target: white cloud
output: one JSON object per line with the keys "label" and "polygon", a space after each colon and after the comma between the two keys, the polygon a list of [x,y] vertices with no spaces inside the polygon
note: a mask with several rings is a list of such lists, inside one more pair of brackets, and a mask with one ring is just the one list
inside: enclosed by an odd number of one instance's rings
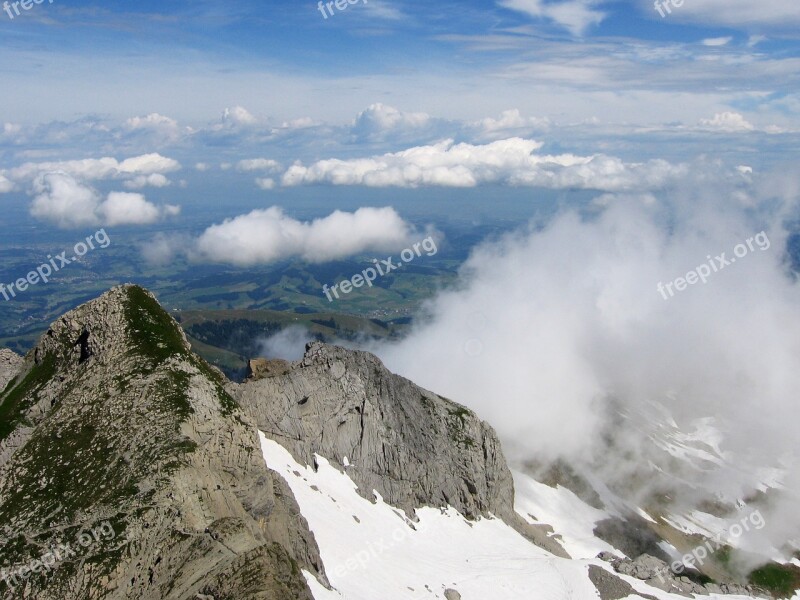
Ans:
{"label": "white cloud", "polygon": [[62,172],[87,181],[115,179],[123,179],[141,175],[162,174],[178,170],[182,167],[176,160],[165,157],[157,153],[151,153],[126,159],[121,162],[111,157],[53,162],[29,162],[7,171],[7,175],[13,180],[18,182],[31,181],[41,174],[49,172]]}
{"label": "white cloud", "polygon": [[307,222],[302,222],[287,216],[278,206],[263,210],[256,210],[210,227],[197,239],[196,248],[199,258],[210,261],[244,266],[267,263],[291,257],[299,257],[310,262],[322,262],[339,259],[368,251],[388,251],[400,249],[410,241],[413,228],[407,223],[391,208],[361,208],[353,213],[337,211],[326,217]]}
{"label": "white cloud", "polygon": [[125,127],[131,130],[145,129],[154,130],[165,132],[174,132],[178,130],[178,125],[176,121],[168,117],[160,115],[156,113],[152,113],[144,117],[133,117],[126,120]]}
{"label": "white cloud", "polygon": [[595,8],[598,4],[602,4],[600,0],[569,0],[557,2],[546,2],[542,0],[502,0],[498,3],[506,8],[527,14],[535,18],[543,18],[551,20],[560,26],[566,29],[576,36],[582,36],[590,26],[599,24],[605,19],[606,13]]}
{"label": "white cloud", "polygon": [[303,118],[292,119],[292,120],[283,122],[280,127],[282,129],[305,129],[321,125],[321,122],[316,121],[310,117],[301,117]]}
{"label": "white cloud", "polygon": [[[762,34],[765,27],[779,30],[795,30],[800,23],[800,13],[794,0],[760,0],[756,2],[749,0],[694,0],[685,2],[679,10],[674,10],[671,18],[677,20],[698,23],[704,26],[722,25],[737,27],[746,30],[755,30]],[[648,0],[641,0],[642,5],[652,12],[652,2]]]}
{"label": "white cloud", "polygon": [[521,185],[560,189],[572,188],[617,191],[659,188],[686,173],[686,167],[682,165],[674,166],[664,161],[654,160],[644,163],[626,163],[619,159],[602,155],[578,156],[568,154],[556,156],[533,154],[543,146],[540,142],[518,138],[509,138],[484,145],[454,144],[451,139],[429,146],[416,147],[400,152],[370,158],[346,160],[332,159],[320,161],[307,167],[298,163],[289,168],[283,176],[282,183],[287,186],[307,184],[360,185],[372,187],[415,187],[424,186],[469,187],[485,184]]}
{"label": "white cloud", "polygon": [[99,223],[96,211],[99,201],[99,196],[93,189],[76,181],[71,175],[63,172],[53,172],[42,176],[34,182],[34,191],[36,195],[30,207],[30,212],[33,217],[53,223],[62,228],[74,228],[89,225],[95,225]]}
{"label": "white cloud", "polygon": [[242,172],[261,171],[275,171],[280,170],[281,166],[277,161],[271,159],[259,158],[254,159],[247,159],[239,161],[236,166],[237,170]]}
{"label": "white cloud", "polygon": [[174,260],[175,256],[192,243],[191,239],[184,235],[171,233],[169,235],[159,232],[149,240],[138,245],[143,258],[149,265],[161,266],[169,263]]}
{"label": "white cloud", "polygon": [[476,121],[470,124],[480,138],[486,138],[495,139],[507,137],[511,134],[523,131],[527,132],[534,129],[539,130],[544,130],[549,129],[552,124],[548,118],[523,117],[518,109],[510,109],[502,112],[499,118],[495,118],[491,117]]}
{"label": "white cloud", "polygon": [[371,105],[366,109],[357,115],[352,128],[353,135],[357,140],[370,141],[385,139],[391,136],[401,135],[410,131],[418,130],[428,127],[431,123],[431,116],[422,112],[412,113],[403,112],[396,108],[379,103]]}
{"label": "white cloud", "polygon": [[2,174],[0,174],[0,193],[8,193],[14,189],[14,183],[8,179]]}
{"label": "white cloud", "polygon": [[712,119],[704,119],[700,121],[700,125],[708,129],[726,132],[735,132],[752,131],[756,128],[746,120],[742,114],[731,112],[717,113]]}
{"label": "white cloud", "polygon": [[209,164],[201,162],[199,162],[195,164],[194,168],[199,172],[205,172],[209,170],[210,170],[211,166]]}
{"label": "white cloud", "polygon": [[262,190],[271,190],[275,188],[276,184],[275,180],[271,178],[257,178],[255,181],[256,185]]}
{"label": "white cloud", "polygon": [[702,40],[702,45],[710,47],[715,47],[728,45],[733,39],[730,35],[727,37],[707,38]]}
{"label": "white cloud", "polygon": [[119,164],[119,171],[123,173],[134,174],[143,174],[166,173],[178,170],[182,167],[176,160],[165,157],[157,153],[152,153],[130,158],[123,161]]}
{"label": "white cloud", "polygon": [[167,177],[160,173],[156,173],[149,175],[140,175],[123,183],[124,186],[129,189],[140,189],[149,186],[158,188],[170,186],[171,182]]}
{"label": "white cloud", "polygon": [[61,228],[67,229],[100,224],[111,226],[120,225],[142,225],[154,223],[163,217],[178,215],[181,207],[170,205],[159,207],[147,201],[142,194],[125,192],[110,192],[103,202],[99,193],[88,185],[77,180],[70,174],[63,172],[52,172],[39,176],[33,183],[33,192],[35,196],[31,204],[30,212],[33,217],[52,223]]}
{"label": "white cloud", "polygon": [[238,126],[241,125],[248,126],[256,124],[259,120],[257,118],[244,108],[240,106],[236,106],[234,107],[225,109],[222,116],[222,123],[225,124]]}
{"label": "white cloud", "polygon": [[142,225],[154,223],[161,217],[161,211],[153,204],[147,201],[143,195],[137,193],[119,192],[111,192],[103,203],[96,210],[106,225],[113,226],[126,224],[135,225]]}
{"label": "white cloud", "polygon": [[11,136],[16,135],[20,133],[22,129],[22,125],[6,122],[3,126],[3,135]]}
{"label": "white cloud", "polygon": [[156,113],[152,113],[143,117],[139,116],[132,117],[126,120],[123,125],[123,130],[127,133],[129,138],[133,136],[142,136],[146,139],[150,139],[153,142],[162,144],[169,143],[176,141],[181,138],[181,131],[177,121],[168,117]]}

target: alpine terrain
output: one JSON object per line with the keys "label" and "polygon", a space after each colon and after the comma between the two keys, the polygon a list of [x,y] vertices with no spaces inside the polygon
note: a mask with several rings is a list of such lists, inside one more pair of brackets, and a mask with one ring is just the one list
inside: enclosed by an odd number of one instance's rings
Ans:
{"label": "alpine terrain", "polygon": [[[733,523],[753,531],[761,528],[757,503],[705,505],[677,514],[668,504],[626,496],[624,485],[611,486],[566,463],[544,464],[535,457],[511,470],[495,430],[467,408],[392,373],[372,354],[313,341],[299,361],[253,359],[248,380],[234,384],[193,352],[180,327],[149,292],[134,284],[115,288],[57,319],[24,358],[4,349],[0,355],[0,559],[2,598],[53,600],[273,600],[540,600],[791,597],[799,585],[800,561],[782,562],[777,548],[742,567]],[[717,460],[713,446],[678,430],[665,418],[650,431],[651,454],[641,456],[643,472],[664,478],[664,469],[655,470],[661,455],[686,462]],[[703,557],[682,569],[679,558],[687,553]],[[598,448],[598,462],[610,455]]]}

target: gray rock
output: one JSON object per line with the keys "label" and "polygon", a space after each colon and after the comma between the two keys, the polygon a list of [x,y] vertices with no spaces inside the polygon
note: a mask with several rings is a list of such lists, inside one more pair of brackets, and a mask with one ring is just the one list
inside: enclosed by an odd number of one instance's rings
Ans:
{"label": "gray rock", "polygon": [[513,516],[513,481],[494,431],[467,409],[420,388],[404,378],[391,374],[374,355],[313,342],[300,362],[294,363],[287,373],[230,387],[242,407],[250,411],[266,435],[282,444],[303,464],[313,464],[315,453],[324,456],[344,470],[343,459],[348,458],[347,472],[359,486],[359,492],[372,501],[374,489],[389,503],[412,514],[420,506],[452,506],[469,518],[494,515],[504,518]]}
{"label": "gray rock", "polygon": [[634,596],[639,596],[648,600],[658,600],[656,597],[644,594],[640,594],[629,584],[620,578],[602,568],[595,565],[590,565],[588,573],[589,578],[595,587],[602,600],[620,600]]}
{"label": "gray rock", "polygon": [[280,359],[274,359],[256,358],[248,361],[246,379],[253,381],[270,377],[284,374],[291,369],[291,362]]}
{"label": "gray rock", "polygon": [[528,525],[515,513],[513,480],[494,430],[468,409],[421,388],[406,379],[390,373],[375,355],[314,342],[308,345],[303,359],[292,364],[287,372],[239,385],[231,384],[228,388],[241,406],[250,413],[267,436],[280,443],[302,464],[314,465],[314,454],[323,456],[353,479],[363,497],[374,501],[374,490],[388,503],[412,515],[419,506],[452,507],[469,519],[493,516],[501,518],[535,543],[560,556],[567,556],[556,540],[552,539],[545,528]]}
{"label": "gray rock", "polygon": [[610,553],[602,553],[597,557],[609,562],[618,573],[644,581],[649,585],[663,591],[689,597],[696,595],[706,596],[711,593],[737,595],[754,596],[754,590],[735,583],[716,584],[712,583],[703,585],[684,575],[678,575],[674,573],[666,562],[646,554],[640,556],[633,560],[626,558],[621,559],[613,557]]}
{"label": "gray rock", "polygon": [[24,358],[9,349],[4,348],[0,348],[0,390],[3,390],[11,380],[15,377],[22,366]]}
{"label": "gray rock", "polygon": [[458,591],[449,588],[444,591],[445,599],[448,600],[461,600],[461,595]]}
{"label": "gray rock", "polygon": [[57,540],[73,541],[82,529],[108,522],[115,536],[81,550],[79,558],[59,566],[49,578],[31,578],[14,591],[14,597],[42,600],[94,600],[102,598],[156,600],[180,600],[199,597],[313,600],[300,568],[308,570],[327,583],[317,547],[285,482],[264,465],[256,427],[224,390],[222,377],[191,352],[183,332],[148,292],[134,286],[121,286],[57,320],[25,360],[15,386],[0,396],[0,405],[13,394],[16,399],[8,415],[13,431],[0,430],[0,522],[12,543],[0,545],[0,566],[25,565],[32,556],[43,556]]}

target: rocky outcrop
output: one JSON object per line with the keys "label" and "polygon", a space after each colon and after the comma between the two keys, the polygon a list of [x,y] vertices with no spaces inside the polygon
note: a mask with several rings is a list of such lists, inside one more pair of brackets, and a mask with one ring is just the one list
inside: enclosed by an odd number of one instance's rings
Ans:
{"label": "rocky outcrop", "polygon": [[6,386],[16,375],[23,363],[23,357],[8,349],[2,348],[4,349],[0,349],[0,390],[3,390]]}
{"label": "rocky outcrop", "polygon": [[675,573],[667,563],[660,559],[646,554],[641,555],[634,560],[616,557],[612,554],[604,552],[597,557],[609,563],[616,572],[638,579],[657,589],[667,592],[683,595],[696,594],[694,595],[725,594],[759,597],[771,597],[751,585],[745,586],[734,583],[725,583],[719,584],[711,582],[703,583],[698,579]]}
{"label": "rocky outcrop", "polygon": [[[264,465],[255,425],[224,390],[222,377],[191,352],[182,331],[149,293],[135,286],[122,286],[65,315],[52,326],[26,358],[19,373],[0,398],[0,409],[5,417],[0,428],[0,521],[3,525],[0,565],[10,577],[0,584],[2,597],[71,600],[104,598],[157,600],[194,598],[198,595],[219,598],[312,599],[301,568],[327,582],[316,544],[285,483]],[[49,570],[24,577],[20,567],[29,567],[63,541],[75,549]],[[84,547],[77,547],[82,533],[92,530],[107,532]]]}
{"label": "rocky outcrop", "polygon": [[468,409],[419,387],[407,380],[388,371],[378,358],[371,354],[314,342],[308,345],[303,359],[264,378],[230,385],[229,389],[240,405],[250,413],[267,436],[284,445],[301,464],[314,465],[315,453],[324,457],[352,478],[365,498],[373,500],[375,491],[388,503],[411,514],[421,506],[453,507],[470,519],[492,515],[503,519],[535,543],[560,556],[567,556],[559,544],[543,530],[526,524],[513,510],[514,489],[513,481],[495,431]]}
{"label": "rocky outcrop", "polygon": [[640,597],[646,600],[659,600],[655,596],[644,594],[640,594],[628,583],[602,568],[595,565],[590,565],[588,571],[589,578],[595,587],[599,595],[601,600],[621,600],[633,597]]}
{"label": "rocky outcrop", "polygon": [[312,342],[303,358],[284,374],[229,387],[240,405],[251,413],[267,436],[282,444],[303,464],[313,464],[315,453],[323,456],[347,471],[365,497],[373,500],[373,489],[388,503],[412,513],[420,506],[452,506],[469,518],[492,514],[502,517],[513,516],[513,481],[494,431],[467,409],[418,387],[408,380],[390,373],[375,355]]}
{"label": "rocky outcrop", "polygon": [[248,361],[246,376],[246,380],[253,381],[284,374],[291,370],[291,362],[281,359],[274,359],[256,358]]}

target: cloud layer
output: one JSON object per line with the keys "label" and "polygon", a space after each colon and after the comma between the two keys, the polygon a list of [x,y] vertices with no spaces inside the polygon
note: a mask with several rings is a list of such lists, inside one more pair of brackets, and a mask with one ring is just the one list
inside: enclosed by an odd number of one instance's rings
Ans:
{"label": "cloud layer", "polygon": [[626,163],[617,158],[602,155],[584,156],[565,154],[555,156],[534,154],[544,145],[540,142],[519,138],[510,138],[483,145],[457,144],[452,140],[369,158],[348,160],[332,159],[319,161],[309,166],[296,164],[289,168],[282,178],[283,185],[290,186],[307,184],[360,185],[372,187],[415,187],[424,186],[473,187],[484,184],[522,185],[558,189],[591,189],[607,191],[627,191],[658,188],[686,175],[686,166],[674,166],[662,160],[652,160],[645,163]]}

